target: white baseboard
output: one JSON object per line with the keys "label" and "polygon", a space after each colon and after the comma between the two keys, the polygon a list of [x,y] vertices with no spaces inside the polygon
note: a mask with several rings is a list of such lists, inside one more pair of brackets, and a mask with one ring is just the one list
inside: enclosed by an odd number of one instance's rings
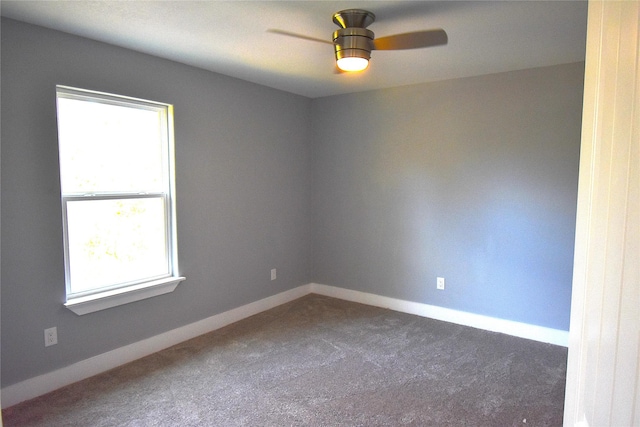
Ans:
{"label": "white baseboard", "polygon": [[346,300],[393,310],[406,313],[476,328],[510,335],[522,338],[568,347],[569,332],[481,315],[420,303],[397,299],[353,290],[312,283],[310,287],[310,292]]}
{"label": "white baseboard", "polygon": [[44,394],[62,387],[98,374],[149,355],[187,340],[223,327],[243,319],[299,298],[310,293],[310,285],[304,285],[299,287],[210,317],[202,320],[113,350],[81,361],[61,369],[26,380],[4,388],[0,391],[2,399],[1,405],[3,409],[21,402]]}
{"label": "white baseboard", "polygon": [[2,408],[6,408],[26,400],[31,399],[75,382],[82,380],[149,355],[187,340],[223,327],[261,312],[294,300],[311,293],[323,295],[449,322],[567,347],[569,332],[484,316],[445,308],[325,285],[310,283],[202,320],[87,359],[58,370],[11,385],[1,390]]}

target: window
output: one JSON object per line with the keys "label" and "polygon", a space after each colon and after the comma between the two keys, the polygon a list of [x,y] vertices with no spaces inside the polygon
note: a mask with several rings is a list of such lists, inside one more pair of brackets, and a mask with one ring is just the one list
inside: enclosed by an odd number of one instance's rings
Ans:
{"label": "window", "polygon": [[175,216],[175,203],[173,150],[172,105],[59,86],[57,90],[57,108],[60,172],[63,219],[67,307],[80,315],[172,291],[183,278],[178,276]]}

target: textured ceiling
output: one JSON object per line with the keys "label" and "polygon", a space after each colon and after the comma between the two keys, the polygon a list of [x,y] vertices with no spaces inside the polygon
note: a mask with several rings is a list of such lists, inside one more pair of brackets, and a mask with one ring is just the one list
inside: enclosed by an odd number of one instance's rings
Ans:
{"label": "textured ceiling", "polygon": [[[565,63],[585,60],[587,1],[443,1],[439,2],[419,1],[1,1],[2,16],[55,29],[128,48],[309,97],[316,97]],[[361,8],[374,12],[377,20],[369,28],[378,36],[435,28],[445,28],[449,37],[448,45],[407,51],[373,51],[370,67],[364,72],[356,74],[335,74],[332,45],[267,33],[267,29],[279,29],[329,40],[336,27],[331,20],[333,12],[349,8]]]}

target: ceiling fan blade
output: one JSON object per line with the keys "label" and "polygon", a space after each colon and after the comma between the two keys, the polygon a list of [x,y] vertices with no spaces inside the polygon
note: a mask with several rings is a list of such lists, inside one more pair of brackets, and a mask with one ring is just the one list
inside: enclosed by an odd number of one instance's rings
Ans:
{"label": "ceiling fan blade", "polygon": [[331,41],[330,41],[313,37],[295,33],[277,29],[268,29],[267,32],[297,38],[306,40],[310,41],[319,42],[332,45],[335,44]]}
{"label": "ceiling fan blade", "polygon": [[373,44],[373,48],[377,50],[397,50],[421,48],[441,45],[445,45],[448,41],[448,37],[446,33],[443,29],[432,29],[434,30],[429,30],[406,33],[388,36],[374,39]]}

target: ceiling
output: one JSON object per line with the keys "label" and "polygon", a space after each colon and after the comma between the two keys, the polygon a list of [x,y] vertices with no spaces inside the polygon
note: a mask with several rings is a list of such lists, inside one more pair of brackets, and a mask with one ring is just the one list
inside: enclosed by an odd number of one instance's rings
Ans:
{"label": "ceiling", "polygon": [[[584,60],[587,12],[586,1],[274,1],[3,1],[0,7],[3,16],[105,42],[312,98],[361,91],[573,62]],[[368,27],[378,36],[435,28],[445,28],[449,38],[448,45],[421,49],[398,51],[374,51],[369,68],[362,73],[336,74],[332,45],[268,33],[267,29],[280,29],[330,41],[332,32],[338,28],[331,20],[333,12],[351,8],[367,9],[376,15],[376,21]]]}

